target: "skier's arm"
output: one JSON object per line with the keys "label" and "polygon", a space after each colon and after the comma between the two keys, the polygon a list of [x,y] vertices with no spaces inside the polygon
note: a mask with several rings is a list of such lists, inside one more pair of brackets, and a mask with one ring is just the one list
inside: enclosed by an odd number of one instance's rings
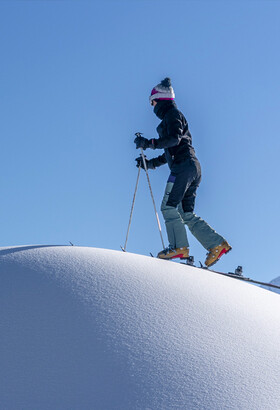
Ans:
{"label": "skier's arm", "polygon": [[154,168],[156,168],[167,163],[167,160],[165,154],[163,154],[159,156],[150,160],[152,163]]}
{"label": "skier's arm", "polygon": [[175,116],[173,112],[167,119],[167,136],[163,138],[155,139],[152,140],[154,147],[154,149],[163,149],[179,145],[180,142],[183,134],[183,126],[181,118],[179,113],[178,112]]}
{"label": "skier's arm", "polygon": [[[163,154],[158,157],[150,159],[151,160],[146,159],[146,157],[145,157],[147,169],[154,169],[160,166],[165,164],[167,162],[165,154]],[[145,169],[142,156],[139,157],[135,159],[137,163],[136,166],[138,167],[142,167],[140,168]]]}

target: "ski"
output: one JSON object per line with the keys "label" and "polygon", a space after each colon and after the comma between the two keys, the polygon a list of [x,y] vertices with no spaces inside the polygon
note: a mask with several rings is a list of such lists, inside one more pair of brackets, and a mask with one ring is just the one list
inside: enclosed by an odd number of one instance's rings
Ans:
{"label": "ski", "polygon": [[[200,266],[196,266],[194,263],[194,258],[195,257],[191,256],[190,257],[184,260],[183,262],[181,258],[179,263],[184,265],[193,267],[196,269],[200,269],[204,270],[235,279],[242,280],[247,282],[278,289],[280,289],[280,286],[269,283],[259,281],[243,276],[243,271],[242,266],[238,266],[235,270],[235,272],[227,272],[229,273],[214,270],[209,268],[205,266],[200,262]],[[166,261],[177,262],[178,262],[178,260],[166,259]],[[154,258],[155,258],[153,254],[150,251],[150,256]],[[122,252],[126,252],[124,248],[121,246]],[[165,259],[160,259],[163,260]]]}
{"label": "ski", "polygon": [[186,265],[192,266],[197,269],[202,269],[218,274],[236,279],[256,284],[275,288],[280,289],[280,286],[268,283],[255,280],[248,277],[243,276],[242,271],[242,267],[238,266],[235,272],[227,272],[229,273],[214,270],[206,267],[204,266],[199,267],[186,263],[182,263]]}
{"label": "ski", "polygon": [[[280,286],[275,285],[270,283],[263,282],[252,279],[248,277],[243,276],[243,271],[242,266],[238,266],[235,270],[235,272],[227,272],[229,273],[214,270],[209,268],[205,266],[200,262],[200,266],[195,266],[194,263],[194,258],[192,255],[183,262],[178,262],[181,264],[193,267],[197,269],[201,269],[218,274],[232,278],[264,286],[280,289]],[[168,261],[176,262],[176,260],[173,260],[169,259]],[[153,258],[154,257],[151,252],[150,254]]]}

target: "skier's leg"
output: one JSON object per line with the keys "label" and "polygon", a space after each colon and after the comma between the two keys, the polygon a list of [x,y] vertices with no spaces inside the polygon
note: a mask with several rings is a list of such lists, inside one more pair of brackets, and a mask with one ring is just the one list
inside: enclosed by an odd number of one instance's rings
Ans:
{"label": "skier's leg", "polygon": [[193,212],[184,212],[181,205],[179,208],[184,222],[188,227],[190,231],[193,235],[201,244],[204,248],[208,250],[214,248],[226,240],[220,235],[204,220],[198,216]]}
{"label": "skier's leg", "polygon": [[185,224],[187,225],[190,231],[201,244],[204,248],[208,250],[212,248],[221,244],[225,239],[220,235],[204,220],[198,216],[194,212],[196,193],[197,189],[201,181],[201,170],[200,165],[197,161],[196,166],[196,178],[192,182],[186,192],[179,207],[179,211]]}
{"label": "skier's leg", "polygon": [[[190,196],[183,199],[182,203],[179,208],[180,212],[185,224],[187,225],[191,232],[202,245],[206,249],[209,251],[206,258],[205,263],[206,266],[211,266],[219,260],[221,256],[229,252],[231,248],[227,241],[212,228],[210,227],[208,223],[198,216],[193,212],[193,206],[191,206],[191,199],[190,197],[191,189],[187,192],[186,196]],[[186,202],[190,205],[187,209],[186,207]],[[193,205],[194,203],[194,197],[193,199]]]}
{"label": "skier's leg", "polygon": [[206,249],[208,250],[222,243],[225,239],[220,235],[204,220],[198,216],[193,212],[195,204],[196,192],[201,179],[199,174],[197,179],[192,183],[186,192],[183,199],[181,204],[179,207],[179,211],[185,224],[187,225],[190,231],[194,236],[202,245]]}
{"label": "skier's leg", "polygon": [[[177,209],[177,205],[181,200],[181,198],[176,199],[174,205],[168,205],[169,198],[172,191],[176,189],[175,182],[177,177],[171,174],[168,180],[166,187],[165,192],[161,206],[161,210],[165,221],[166,229],[170,247],[175,248],[189,247],[185,226],[180,214]],[[177,200],[179,202],[176,204]]]}
{"label": "skier's leg", "polygon": [[206,249],[209,251],[205,262],[206,266],[210,266],[217,262],[223,254],[225,254],[231,250],[231,247],[223,237],[217,233],[214,229],[210,227],[208,223],[194,213],[194,208],[197,189],[201,180],[201,174],[200,165],[196,163],[197,169],[197,175],[186,192],[179,207],[179,211],[185,224],[187,225],[191,232],[202,245]]}

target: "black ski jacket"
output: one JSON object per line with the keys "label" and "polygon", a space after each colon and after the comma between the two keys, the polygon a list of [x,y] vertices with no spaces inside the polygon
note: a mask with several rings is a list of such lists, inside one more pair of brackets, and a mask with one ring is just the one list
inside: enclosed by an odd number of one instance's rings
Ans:
{"label": "black ski jacket", "polygon": [[182,163],[187,159],[191,159],[198,161],[196,157],[194,149],[192,145],[192,137],[188,127],[187,121],[182,113],[178,109],[174,101],[159,101],[154,108],[155,114],[162,120],[156,129],[159,135],[159,139],[154,139],[153,142],[155,149],[164,149],[164,154],[158,157],[151,159],[153,166],[157,167],[167,163],[171,169],[176,164]]}

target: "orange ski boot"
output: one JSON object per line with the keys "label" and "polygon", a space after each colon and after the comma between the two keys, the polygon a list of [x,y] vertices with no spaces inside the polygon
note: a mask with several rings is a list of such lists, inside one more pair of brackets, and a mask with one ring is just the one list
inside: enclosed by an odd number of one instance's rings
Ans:
{"label": "orange ski boot", "polygon": [[225,240],[223,243],[211,249],[209,249],[209,252],[205,261],[205,265],[208,267],[209,267],[215,264],[221,257],[223,255],[229,252],[232,248]]}
{"label": "orange ski boot", "polygon": [[174,248],[169,247],[158,253],[157,257],[161,259],[168,259],[166,260],[178,258],[183,259],[187,259],[189,256],[189,248],[187,247],[183,247],[174,249]]}

